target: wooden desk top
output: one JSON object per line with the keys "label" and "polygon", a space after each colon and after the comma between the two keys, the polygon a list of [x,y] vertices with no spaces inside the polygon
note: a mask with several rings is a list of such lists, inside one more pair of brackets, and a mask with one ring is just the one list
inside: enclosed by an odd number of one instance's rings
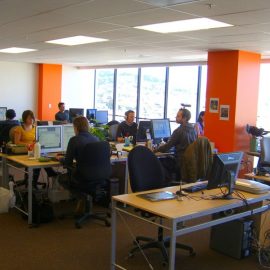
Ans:
{"label": "wooden desk top", "polygon": [[270,176],[260,176],[253,173],[249,173],[244,175],[246,177],[244,178],[252,179],[256,179],[261,180],[266,182],[270,182]]}
{"label": "wooden desk top", "polygon": [[29,158],[27,155],[6,155],[5,157],[9,160],[17,163],[26,167],[40,168],[43,167],[59,166],[60,164],[61,163],[57,161],[39,162],[38,160]]}
{"label": "wooden desk top", "polygon": [[[198,201],[185,197],[184,196],[183,201],[173,200],[162,201],[156,202],[152,202],[136,196],[138,194],[159,191],[168,191],[175,192],[179,190],[179,186],[175,186],[162,189],[138,193],[126,194],[113,197],[113,200],[126,204],[165,218],[170,219],[178,219],[178,221],[183,221],[192,219],[231,209],[245,205],[242,201],[236,199],[228,200],[212,200],[202,199]],[[241,192],[245,197],[249,203],[254,203],[262,201],[270,198],[270,193],[260,194],[254,194],[243,192]],[[220,193],[219,188],[214,190],[204,190],[205,196],[212,195],[216,195]],[[188,194],[191,196],[198,196],[197,199],[202,196],[200,192]]]}

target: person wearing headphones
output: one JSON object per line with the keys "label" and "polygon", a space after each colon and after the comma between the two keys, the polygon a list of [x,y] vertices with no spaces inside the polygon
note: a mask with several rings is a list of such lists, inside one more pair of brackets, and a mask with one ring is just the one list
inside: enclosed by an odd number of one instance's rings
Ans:
{"label": "person wearing headphones", "polygon": [[125,112],[125,121],[121,122],[118,127],[116,137],[118,142],[124,142],[126,136],[127,137],[132,136],[133,138],[133,142],[137,141],[136,140],[137,130],[137,123],[134,122],[135,117],[135,113],[133,110],[129,110]]}

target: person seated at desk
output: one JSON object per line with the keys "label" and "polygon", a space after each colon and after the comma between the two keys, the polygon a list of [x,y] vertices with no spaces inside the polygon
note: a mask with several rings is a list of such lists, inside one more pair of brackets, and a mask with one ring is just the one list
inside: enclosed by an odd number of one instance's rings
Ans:
{"label": "person seated at desk", "polygon": [[204,136],[204,119],[205,111],[201,111],[199,114],[197,121],[194,127],[199,137],[200,136]]}
{"label": "person seated at desk", "polygon": [[59,110],[55,115],[55,119],[56,121],[60,121],[64,123],[69,123],[69,115],[68,111],[65,110],[65,103],[63,102],[59,102],[58,105]]}
{"label": "person seated at desk", "polygon": [[168,141],[168,142],[161,146],[156,149],[155,152],[165,152],[169,151],[172,147],[175,147],[175,159],[176,157],[175,171],[177,175],[178,176],[175,177],[180,178],[181,174],[180,173],[180,169],[181,159],[187,147],[197,139],[197,134],[192,124],[188,123],[191,117],[191,112],[187,109],[180,109],[177,114],[176,117],[176,123],[180,124],[180,126],[175,130],[174,131]]}
{"label": "person seated at desk", "polygon": [[[68,169],[68,174],[61,175],[59,182],[62,186],[68,189],[72,188],[72,187],[76,188],[80,183],[80,177],[78,177],[78,173],[77,168],[79,165],[79,156],[83,149],[88,143],[97,142],[100,140],[89,132],[89,123],[86,117],[79,116],[74,119],[73,124],[75,136],[70,139],[67,148],[66,154],[64,158],[60,157],[57,157],[60,162]],[[73,166],[75,160],[76,162],[76,167]]]}
{"label": "person seated at desk", "polygon": [[134,122],[135,116],[135,112],[131,110],[129,110],[125,112],[125,121],[121,122],[118,127],[116,137],[118,142],[124,142],[125,139],[123,138],[131,136],[133,137],[133,142],[137,141],[136,140],[137,130],[137,123]]}
{"label": "person seated at desk", "polygon": [[18,122],[20,121],[16,120],[15,121],[16,113],[13,109],[8,109],[6,112],[6,120],[1,122],[0,127],[0,142],[1,146],[4,142],[6,143],[10,141],[10,138],[9,133],[11,129],[12,128],[21,124]]}
{"label": "person seated at desk", "polygon": [[[35,143],[35,127],[34,122],[35,124],[35,118],[34,113],[30,110],[27,110],[22,113],[22,118],[23,124],[15,128],[14,133],[14,143],[17,144],[26,145],[27,149],[31,145]],[[33,187],[37,189],[39,174],[40,176],[40,169],[34,169],[33,172]],[[51,168],[44,168],[47,173],[48,177],[53,177],[57,175],[55,171]],[[28,174],[26,172],[25,176],[25,180],[29,179],[28,178]]]}

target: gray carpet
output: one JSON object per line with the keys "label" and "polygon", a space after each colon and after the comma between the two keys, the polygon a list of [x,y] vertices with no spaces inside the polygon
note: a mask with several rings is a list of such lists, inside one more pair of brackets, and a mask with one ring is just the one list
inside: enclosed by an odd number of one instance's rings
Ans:
{"label": "gray carpet", "polygon": [[[0,267],[7,270],[34,269],[44,270],[47,269],[56,270],[60,269],[71,270],[95,269],[106,270],[110,269],[110,246],[111,232],[109,228],[96,222],[89,222],[80,230],[74,228],[74,224],[72,219],[56,220],[48,224],[43,224],[38,228],[29,229],[25,220],[23,220],[18,212],[14,210],[9,213],[0,215]],[[197,257],[190,257],[186,255],[184,251],[177,251],[176,260],[176,269],[189,270],[223,270],[227,269],[234,270],[242,269],[249,270],[260,269],[259,265],[255,256],[250,257],[242,260],[237,260],[220,254],[209,249],[209,231],[205,230],[181,238],[181,242],[192,245],[196,251]],[[128,250],[132,245],[132,240],[125,226],[122,222],[118,222],[118,242],[117,253],[118,263],[131,270],[144,269],[150,269],[147,265],[142,255],[138,253],[132,258],[127,259]],[[142,235],[155,236],[156,230],[151,225],[147,225],[132,218],[127,219],[135,235]],[[166,269],[161,263],[163,259],[157,250],[148,250],[146,253],[155,270]]]}

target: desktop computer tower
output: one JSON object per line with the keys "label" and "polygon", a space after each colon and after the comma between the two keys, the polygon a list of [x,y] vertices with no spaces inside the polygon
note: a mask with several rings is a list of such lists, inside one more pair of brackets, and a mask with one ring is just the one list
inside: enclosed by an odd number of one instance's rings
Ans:
{"label": "desktop computer tower", "polygon": [[214,250],[235,258],[240,259],[251,255],[251,245],[252,227],[253,221],[241,219],[242,220],[236,220],[212,227],[211,231],[210,242],[210,248]]}

